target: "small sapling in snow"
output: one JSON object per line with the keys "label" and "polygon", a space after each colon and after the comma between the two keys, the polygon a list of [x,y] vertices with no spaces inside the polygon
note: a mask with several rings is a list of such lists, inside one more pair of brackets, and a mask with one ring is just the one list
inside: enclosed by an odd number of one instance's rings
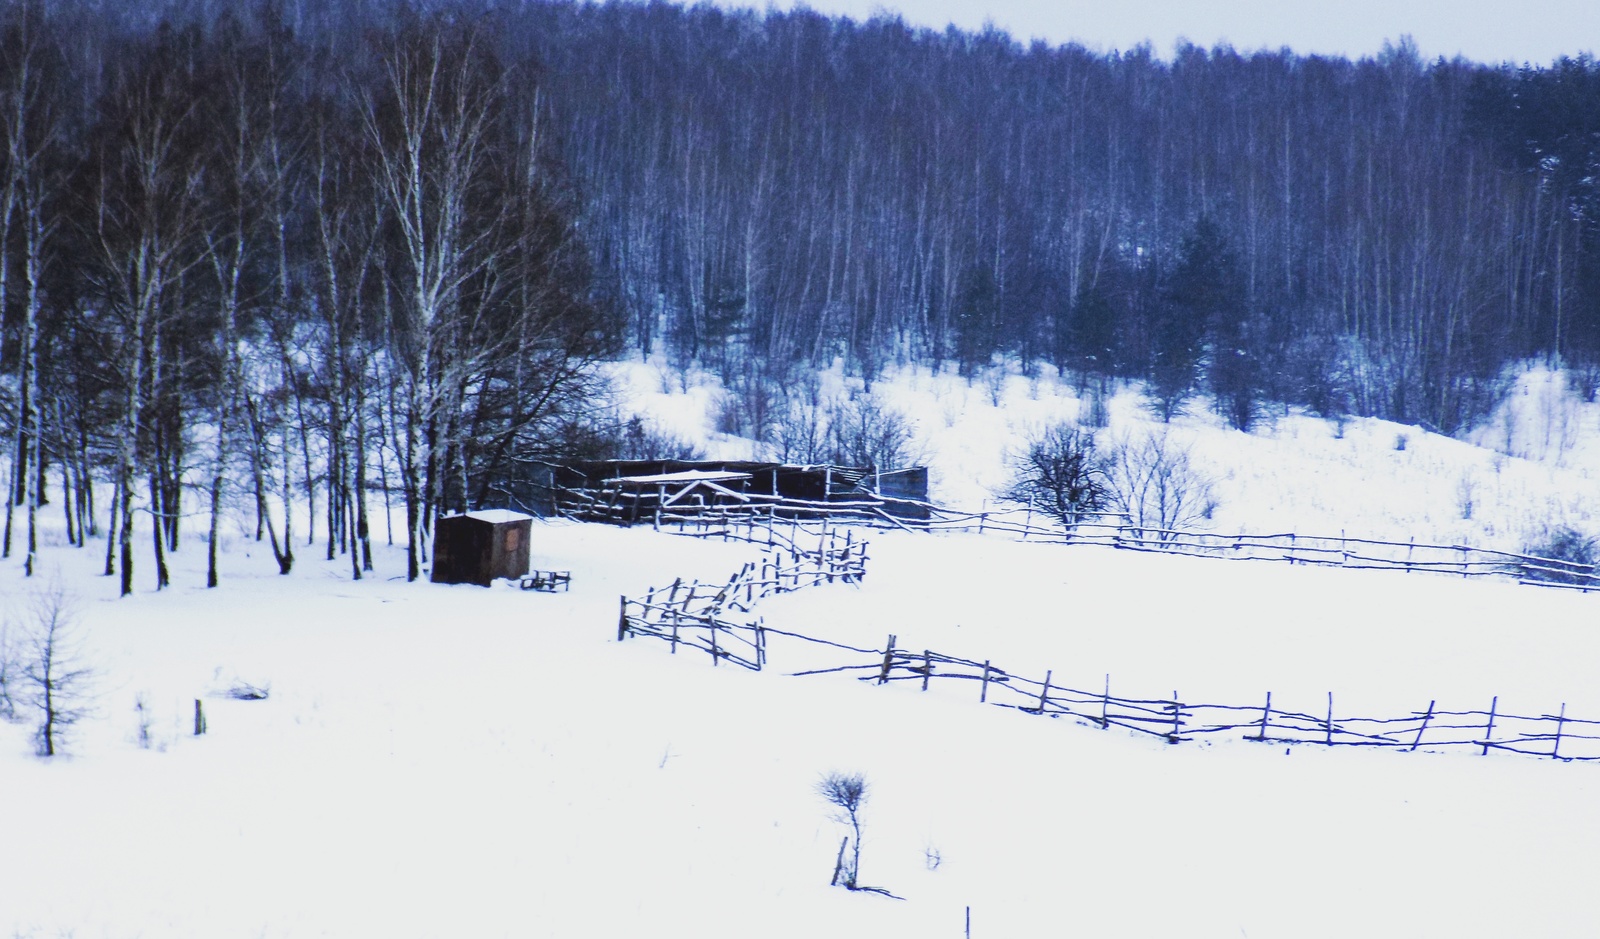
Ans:
{"label": "small sapling in snow", "polygon": [[87,715],[88,686],[93,673],[81,663],[77,644],[76,621],[67,592],[57,583],[35,591],[31,603],[31,632],[24,647],[21,674],[25,703],[36,712],[39,722],[36,737],[38,754],[49,758],[59,754],[71,727]]}
{"label": "small sapling in snow", "polygon": [[[832,881],[833,885],[842,885],[850,889],[856,889],[861,851],[861,835],[860,812],[867,796],[867,784],[861,773],[849,774],[835,771],[824,775],[817,785],[817,793],[828,803],[838,810],[833,816],[836,821],[850,826],[854,839],[850,858],[846,858],[846,844],[842,842]],[[850,842],[850,836],[846,836],[845,842]]]}

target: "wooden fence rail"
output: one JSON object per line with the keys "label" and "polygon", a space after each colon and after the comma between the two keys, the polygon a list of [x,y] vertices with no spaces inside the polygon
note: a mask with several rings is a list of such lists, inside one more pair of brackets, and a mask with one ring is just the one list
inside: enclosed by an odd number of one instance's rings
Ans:
{"label": "wooden fence rail", "polygon": [[1056,684],[1050,671],[1042,681],[1003,671],[991,662],[978,662],[923,650],[898,649],[893,635],[884,649],[865,653],[872,658],[848,664],[793,673],[798,676],[857,671],[859,680],[880,684],[913,681],[927,691],[934,679],[979,682],[979,702],[1039,715],[1072,718],[1103,729],[1114,727],[1161,738],[1175,744],[1221,733],[1237,733],[1244,740],[1269,743],[1391,747],[1410,750],[1476,747],[1484,754],[1496,750],[1574,761],[1600,761],[1600,721],[1568,717],[1564,703],[1556,714],[1515,714],[1500,710],[1497,697],[1487,710],[1443,710],[1432,700],[1426,708],[1399,717],[1369,718],[1336,714],[1331,693],[1324,712],[1312,713],[1275,707],[1269,693],[1262,703],[1229,705],[1183,702],[1175,692],[1171,698],[1130,698],[1111,694],[1109,675],[1102,691],[1088,691]]}
{"label": "wooden fence rail", "polygon": [[[1100,691],[1077,689],[1056,681],[1052,670],[1041,681],[1006,671],[993,663],[899,646],[893,634],[883,649],[868,649],[766,626],[763,620],[740,623],[726,618],[734,612],[748,613],[763,598],[832,582],[859,583],[866,574],[867,544],[845,526],[773,525],[769,517],[767,525],[726,526],[714,535],[749,541],[769,548],[759,561],[747,563],[725,583],[676,582],[638,598],[620,597],[618,640],[640,635],[669,642],[674,655],[681,645],[710,654],[715,665],[725,662],[756,671],[766,668],[770,638],[777,636],[848,654],[856,659],[794,672],[794,676],[850,673],[878,685],[915,681],[927,692],[936,678],[945,689],[952,680],[977,684],[978,702],[1054,718],[1066,717],[1103,729],[1116,727],[1176,744],[1230,732],[1247,741],[1292,745],[1359,746],[1433,750],[1474,747],[1484,756],[1493,750],[1572,761],[1600,761],[1600,721],[1568,717],[1564,703],[1556,714],[1518,714],[1501,710],[1496,696],[1487,710],[1442,710],[1435,699],[1424,709],[1396,717],[1370,718],[1336,714],[1332,693],[1318,713],[1275,707],[1270,692],[1260,704],[1185,703],[1175,690],[1171,697],[1137,698],[1112,694],[1109,674]],[[1297,552],[1305,552],[1304,538],[1294,535],[1238,536],[1205,535],[1214,543],[1280,545],[1286,538]],[[1368,539],[1339,539],[1341,557],[1362,557],[1347,545],[1395,545]],[[1403,545],[1409,549],[1441,550],[1440,546]],[[1481,552],[1521,560],[1526,556]],[[1312,545],[1311,551],[1327,551],[1326,545]],[[1454,546],[1442,550],[1475,551]]]}
{"label": "wooden fence rail", "polygon": [[[748,612],[755,603],[767,597],[832,582],[857,583],[866,575],[867,543],[857,539],[854,530],[821,530],[816,549],[802,549],[791,535],[784,550],[769,550],[759,562],[748,562],[724,584],[684,583],[681,579],[666,588],[651,588],[643,598],[620,597],[618,640],[633,636],[647,636],[670,641],[674,655],[681,644],[708,652],[716,665],[724,661],[758,671],[764,666],[767,630],[762,622],[738,623],[723,619],[729,612]],[[776,630],[772,632],[848,650],[852,647]],[[767,544],[773,544],[769,527]]]}

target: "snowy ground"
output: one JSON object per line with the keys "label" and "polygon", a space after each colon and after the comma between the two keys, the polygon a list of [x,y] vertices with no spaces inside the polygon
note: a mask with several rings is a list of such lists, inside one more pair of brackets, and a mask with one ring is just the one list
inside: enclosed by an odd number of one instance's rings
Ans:
{"label": "snowy ground", "polygon": [[[1209,525],[1213,530],[1359,536],[1520,551],[1552,526],[1572,526],[1590,535],[1600,535],[1600,405],[1584,404],[1567,390],[1561,374],[1535,367],[1514,380],[1510,396],[1485,425],[1458,439],[1375,419],[1351,419],[1344,425],[1300,414],[1268,413],[1252,434],[1230,430],[1198,399],[1167,429],[1142,404],[1136,387],[1122,387],[1109,403],[1110,425],[1100,433],[1109,442],[1168,429],[1177,443],[1193,448],[1196,464],[1212,478],[1219,505]],[[1026,437],[1056,421],[1078,419],[1081,403],[1072,384],[1043,365],[1035,378],[1023,377],[1013,362],[970,380],[921,367],[889,369],[870,388],[913,423],[913,452],[930,467],[930,496],[941,504],[977,511],[1008,483],[1007,456],[1022,450]],[[712,456],[747,459],[761,450],[749,440],[713,433],[716,412],[727,395],[713,374],[673,374],[656,363],[630,362],[614,369],[620,409],[682,437],[705,442]],[[824,398],[838,399],[865,387],[834,368],[819,382]]]}
{"label": "snowy ground", "polygon": [[[533,566],[573,570],[570,594],[404,583],[402,554],[381,549],[376,577],[350,582],[347,563],[306,548],[292,576],[278,577],[268,552],[236,533],[226,539],[222,587],[204,590],[204,545],[192,540],[174,559],[174,588],[154,594],[144,553],[131,599],[99,574],[104,544],[79,551],[47,538],[45,570],[74,596],[93,709],[59,759],[33,757],[30,722],[0,724],[0,936],[66,937],[962,936],[970,909],[972,937],[1592,937],[1599,916],[1600,765],[1514,756],[1265,746],[1235,739],[1179,746],[978,704],[971,684],[871,686],[840,675],[787,677],[788,663],[816,665],[815,651],[773,643],[768,671],[750,674],[646,639],[615,642],[617,599],[681,577],[721,580],[759,553],[755,546],[560,522],[536,524]],[[1496,694],[1507,709],[1598,718],[1596,596],[1477,580],[1154,556],[975,536],[874,533],[868,579],[765,600],[756,610],[771,625],[876,648],[885,637],[1095,689],[1109,672],[1115,693],[1242,703],[1318,708],[1332,691],[1341,712],[1377,716],[1426,706],[1481,708]],[[1340,439],[1325,422],[1291,415],[1250,436],[1224,430],[1202,412],[1179,422],[1223,490],[1217,527],[1373,534],[1509,546],[1550,520],[1595,528],[1596,410],[1563,399],[1534,374],[1500,426],[1466,443],[1374,421],[1353,421]],[[1003,478],[1005,453],[1027,429],[1077,408],[1069,388],[1010,375],[998,390],[909,370],[879,389],[916,420],[940,500],[977,506]],[[861,771],[869,782],[861,879],[904,900],[827,887],[842,834],[813,788],[828,770]],[[637,366],[621,374],[632,405],[679,433],[702,436],[718,390],[702,377],[664,384]],[[0,607],[15,635],[28,627],[29,584],[15,559],[0,564]],[[1148,426],[1130,394],[1113,401],[1112,434]],[[267,701],[235,701],[217,693],[237,680],[271,687]],[[1459,518],[1458,481],[1478,479],[1474,519]],[[203,699],[210,732],[192,737],[193,699]],[[139,746],[139,699],[149,707],[151,747]]]}
{"label": "snowy ground", "polygon": [[[785,677],[781,645],[766,673],[724,668],[649,640],[614,641],[616,598],[681,576],[722,579],[757,548],[562,522],[536,527],[534,565],[573,569],[570,595],[348,579],[344,564],[304,560],[288,579],[234,543],[223,588],[204,591],[200,545],[181,555],[174,590],[117,601],[94,553],[54,547],[47,555],[78,600],[85,660],[95,666],[95,709],[64,760],[31,758],[26,724],[0,725],[0,927],[22,936],[961,936],[969,906],[974,937],[1036,935],[1247,937],[1593,935],[1600,767],[1513,756],[1276,748],[1232,740],[1178,747],[976,704],[970,689],[876,688],[842,676]],[[1092,684],[1109,670],[1120,688],[1254,698],[1263,691],[1410,709],[1422,698],[1501,696],[1539,710],[1565,700],[1591,717],[1600,705],[1583,666],[1595,660],[1592,596],[1418,575],[1305,569],[1009,543],[985,537],[876,535],[865,586],[833,585],[770,600],[757,609],[772,624],[874,645],[892,630],[907,644],[993,658],[1020,672],[1049,667]],[[903,901],[827,888],[841,834],[811,787],[827,769],[864,772],[870,785],[861,880],[893,890]],[[211,694],[236,679],[272,686],[269,700],[243,703]],[[17,621],[26,586],[13,563],[0,570],[0,590]],[[153,748],[137,747],[136,695],[156,712]],[[193,698],[204,699],[210,732],[190,737]]]}

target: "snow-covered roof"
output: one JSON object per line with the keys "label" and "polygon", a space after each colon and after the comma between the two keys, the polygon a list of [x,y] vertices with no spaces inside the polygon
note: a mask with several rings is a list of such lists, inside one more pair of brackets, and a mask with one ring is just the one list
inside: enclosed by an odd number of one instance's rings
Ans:
{"label": "snow-covered roof", "polygon": [[678,472],[650,475],[618,477],[604,481],[605,485],[620,484],[665,484],[707,482],[722,482],[752,479],[751,474],[738,472],[699,470],[687,470]]}
{"label": "snow-covered roof", "polygon": [[504,509],[485,509],[465,513],[467,517],[495,524],[500,524],[527,520],[531,520],[533,516]]}

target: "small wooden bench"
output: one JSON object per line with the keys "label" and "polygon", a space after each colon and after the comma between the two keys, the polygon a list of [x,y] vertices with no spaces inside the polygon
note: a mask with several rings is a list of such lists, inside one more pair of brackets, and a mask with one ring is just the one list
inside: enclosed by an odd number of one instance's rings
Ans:
{"label": "small wooden bench", "polygon": [[520,580],[520,587],[524,590],[534,590],[546,592],[555,592],[558,588],[564,591],[570,589],[571,575],[570,571],[540,571],[536,570],[530,572]]}

